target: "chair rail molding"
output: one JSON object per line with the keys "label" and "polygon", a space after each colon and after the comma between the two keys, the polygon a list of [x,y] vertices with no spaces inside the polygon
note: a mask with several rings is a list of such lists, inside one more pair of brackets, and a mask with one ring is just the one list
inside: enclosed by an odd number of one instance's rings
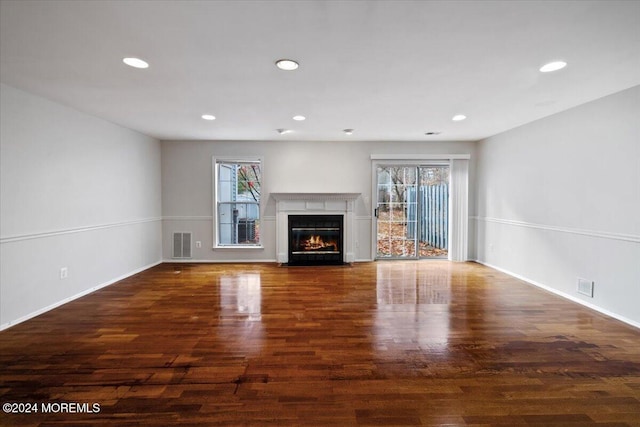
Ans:
{"label": "chair rail molding", "polygon": [[527,222],[525,221],[497,218],[493,217],[473,216],[470,219],[480,222],[503,224],[516,227],[530,228],[564,233],[581,235],[591,237],[640,243],[640,236],[638,235],[621,233],[616,233],[604,231],[583,229]]}

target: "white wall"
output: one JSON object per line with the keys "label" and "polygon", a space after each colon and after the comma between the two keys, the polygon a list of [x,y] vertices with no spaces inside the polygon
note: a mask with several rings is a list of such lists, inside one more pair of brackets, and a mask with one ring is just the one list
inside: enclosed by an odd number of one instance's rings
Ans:
{"label": "white wall", "polygon": [[[0,197],[0,327],[4,328],[113,281],[161,261],[161,153],[159,141],[6,85],[0,85],[0,156],[1,160]],[[60,267],[68,267],[68,278],[60,279]]]}
{"label": "white wall", "polygon": [[[470,212],[477,212],[470,226],[471,257],[640,326],[640,175],[640,86],[615,94],[476,143],[468,142],[359,142],[341,143],[285,141],[255,142],[197,141],[159,141],[2,84],[0,88],[0,329],[171,257],[171,238],[173,231],[192,231],[203,247],[194,251],[194,259],[206,261],[275,261],[275,202],[268,196],[272,192],[355,192],[363,194],[356,204],[357,260],[368,260],[371,253],[371,154],[470,154]],[[262,250],[212,250],[212,156],[241,156],[256,155],[264,157]],[[576,293],[577,276],[596,282],[594,299]],[[59,279],[60,267],[68,267],[69,278]]]}
{"label": "white wall", "polygon": [[[363,194],[356,202],[355,220],[356,224],[357,260],[371,260],[371,193],[371,154],[471,154],[470,175],[473,182],[475,172],[474,163],[475,143],[471,142],[316,142],[282,141],[252,142],[196,141],[162,141],[162,154],[163,253],[165,260],[171,260],[172,232],[193,232],[193,241],[202,241],[202,248],[193,248],[193,259],[205,261],[275,261],[275,202],[268,194],[279,192],[353,192]],[[212,226],[212,156],[249,156],[262,156],[264,160],[262,189],[263,204],[261,235],[264,249],[234,249],[213,250]],[[473,190],[471,195],[473,207]]]}
{"label": "white wall", "polygon": [[[640,327],[640,86],[638,86],[481,141],[478,146],[477,213],[477,259],[482,262],[514,274]],[[594,298],[584,297],[576,292],[578,276],[595,282]]]}

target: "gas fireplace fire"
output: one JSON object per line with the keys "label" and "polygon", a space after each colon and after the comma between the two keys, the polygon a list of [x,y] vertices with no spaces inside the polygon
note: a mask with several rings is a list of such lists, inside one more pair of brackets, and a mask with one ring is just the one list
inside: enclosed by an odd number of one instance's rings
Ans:
{"label": "gas fireplace fire", "polygon": [[335,265],[343,263],[343,215],[289,215],[289,265]]}
{"label": "gas fireplace fire", "polygon": [[325,252],[332,253],[338,251],[338,243],[333,239],[323,239],[323,237],[319,235],[311,235],[308,239],[298,242],[298,247],[294,248],[294,253],[297,253],[306,251]]}

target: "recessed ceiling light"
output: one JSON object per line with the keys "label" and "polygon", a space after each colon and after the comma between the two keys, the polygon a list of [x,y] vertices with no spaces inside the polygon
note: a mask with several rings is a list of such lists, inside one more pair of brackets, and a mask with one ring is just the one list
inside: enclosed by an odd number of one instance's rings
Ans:
{"label": "recessed ceiling light", "polygon": [[216,119],[216,117],[212,115],[208,114],[201,115],[202,119],[211,121]]}
{"label": "recessed ceiling light", "polygon": [[133,57],[126,57],[128,58],[123,58],[123,62],[128,65],[132,67],[137,68],[144,69],[149,67],[149,64],[145,61],[141,59]]}
{"label": "recessed ceiling light", "polygon": [[299,65],[296,61],[288,59],[281,59],[276,61],[276,65],[279,69],[287,71],[291,71],[296,69],[300,66]]}
{"label": "recessed ceiling light", "polygon": [[279,134],[284,135],[282,134],[287,134],[293,132],[292,130],[288,129],[276,129]]}
{"label": "recessed ceiling light", "polygon": [[539,69],[540,72],[550,72],[562,69],[563,68],[567,65],[567,63],[563,61],[554,61],[556,62],[551,62],[546,64]]}
{"label": "recessed ceiling light", "polygon": [[455,121],[461,121],[466,119],[466,116],[461,114],[460,114],[452,117],[452,120]]}
{"label": "recessed ceiling light", "polygon": [[293,117],[293,120],[299,121],[303,121],[306,120],[306,117],[301,115],[297,115]]}
{"label": "recessed ceiling light", "polygon": [[347,135],[352,135],[354,131],[354,129],[344,129],[343,132]]}

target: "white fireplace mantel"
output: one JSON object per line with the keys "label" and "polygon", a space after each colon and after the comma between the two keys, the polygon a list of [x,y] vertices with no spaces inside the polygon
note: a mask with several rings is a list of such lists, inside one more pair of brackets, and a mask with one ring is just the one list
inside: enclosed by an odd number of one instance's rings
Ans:
{"label": "white fireplace mantel", "polygon": [[355,201],[360,195],[360,193],[309,193],[287,192],[282,193],[271,193],[270,195],[277,201],[288,200],[317,201],[332,200]]}
{"label": "white fireplace mantel", "polygon": [[354,203],[361,193],[308,193],[288,192],[284,193],[273,193],[269,194],[276,200],[276,255],[278,263],[288,263],[288,215],[312,215],[325,214],[329,215],[340,214],[344,215],[343,244],[344,262],[351,263],[355,261]]}

